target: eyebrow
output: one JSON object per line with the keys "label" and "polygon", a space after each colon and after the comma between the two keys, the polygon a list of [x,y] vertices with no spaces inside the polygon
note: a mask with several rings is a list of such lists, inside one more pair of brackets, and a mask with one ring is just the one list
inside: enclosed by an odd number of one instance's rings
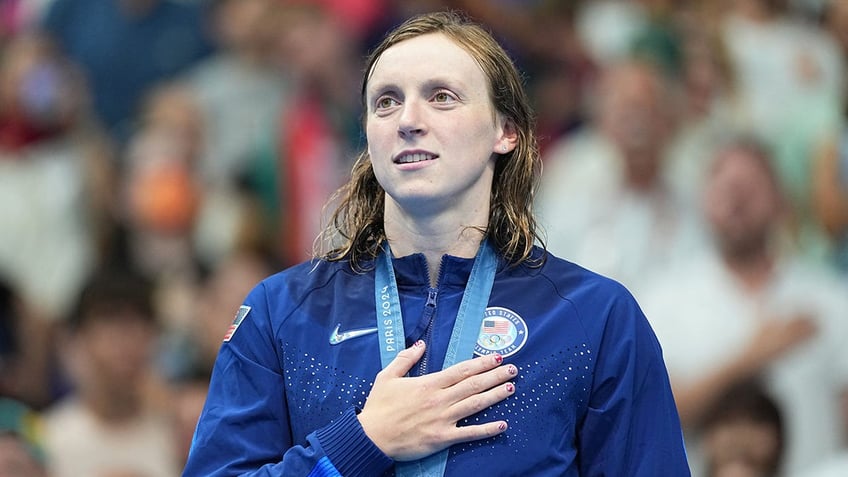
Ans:
{"label": "eyebrow", "polygon": [[378,83],[374,85],[369,84],[366,86],[365,95],[367,99],[380,96],[388,92],[396,92],[400,90],[394,83]]}

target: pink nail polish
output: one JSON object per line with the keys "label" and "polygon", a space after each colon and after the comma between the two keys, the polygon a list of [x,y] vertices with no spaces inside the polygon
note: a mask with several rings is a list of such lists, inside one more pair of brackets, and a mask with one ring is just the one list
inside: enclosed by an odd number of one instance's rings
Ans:
{"label": "pink nail polish", "polygon": [[503,358],[501,355],[497,354],[494,358],[497,364],[501,364],[503,360]]}
{"label": "pink nail polish", "polygon": [[507,426],[506,423],[500,423],[498,427],[500,431],[502,431],[506,430]]}
{"label": "pink nail polish", "polygon": [[510,366],[508,369],[509,374],[512,375],[516,375],[518,370],[517,369],[515,366]]}
{"label": "pink nail polish", "polygon": [[510,393],[514,392],[515,388],[513,384],[511,383],[507,383],[506,386],[506,390]]}
{"label": "pink nail polish", "polygon": [[419,340],[415,342],[413,346],[417,348],[418,348],[424,345],[424,344],[423,340]]}

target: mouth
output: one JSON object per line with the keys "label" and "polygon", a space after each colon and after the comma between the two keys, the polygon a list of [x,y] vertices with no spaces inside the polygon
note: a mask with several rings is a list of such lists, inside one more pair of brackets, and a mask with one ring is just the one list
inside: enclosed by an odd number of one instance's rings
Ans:
{"label": "mouth", "polygon": [[399,154],[392,159],[395,164],[404,164],[420,162],[424,161],[433,160],[439,157],[438,155],[427,152],[415,151],[411,151],[407,152],[403,152]]}

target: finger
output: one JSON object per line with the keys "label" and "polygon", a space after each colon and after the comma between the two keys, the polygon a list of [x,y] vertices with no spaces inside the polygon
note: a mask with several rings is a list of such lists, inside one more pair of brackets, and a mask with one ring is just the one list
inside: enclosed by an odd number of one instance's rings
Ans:
{"label": "finger", "polygon": [[504,359],[498,354],[477,357],[460,362],[442,371],[432,374],[433,378],[437,380],[437,385],[443,388],[452,386],[468,378],[485,372],[500,366]]}
{"label": "finger", "polygon": [[446,389],[446,399],[450,402],[457,402],[468,397],[485,392],[502,383],[515,379],[518,373],[517,367],[512,364],[507,364],[467,378]]}
{"label": "finger", "polygon": [[461,400],[452,405],[449,410],[451,420],[458,421],[465,418],[482,411],[502,401],[515,393],[516,388],[514,383],[508,382],[496,386],[484,392],[478,393]]}
{"label": "finger", "polygon": [[451,437],[448,446],[460,443],[484,439],[496,436],[506,431],[508,427],[507,421],[496,421],[487,423],[475,425],[462,426],[458,426],[453,429],[451,433]]}
{"label": "finger", "polygon": [[382,374],[393,377],[404,377],[416,363],[420,360],[424,353],[426,346],[423,340],[419,340],[410,347],[399,352],[398,355],[378,374]]}

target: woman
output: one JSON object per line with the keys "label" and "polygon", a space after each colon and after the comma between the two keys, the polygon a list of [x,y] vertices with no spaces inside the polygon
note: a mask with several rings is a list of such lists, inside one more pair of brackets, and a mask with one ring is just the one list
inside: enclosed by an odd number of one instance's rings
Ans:
{"label": "woman", "polygon": [[264,281],[248,296],[222,346],[184,475],[284,475],[289,476],[470,475],[483,469],[491,475],[688,475],[678,418],[657,341],[635,301],[620,285],[552,256],[534,245],[538,237],[531,207],[540,167],[528,103],[516,70],[505,53],[485,30],[449,12],[414,17],[390,33],[369,59],[362,91],[368,149],[360,155],[325,238],[335,240],[319,260],[296,266]]}

